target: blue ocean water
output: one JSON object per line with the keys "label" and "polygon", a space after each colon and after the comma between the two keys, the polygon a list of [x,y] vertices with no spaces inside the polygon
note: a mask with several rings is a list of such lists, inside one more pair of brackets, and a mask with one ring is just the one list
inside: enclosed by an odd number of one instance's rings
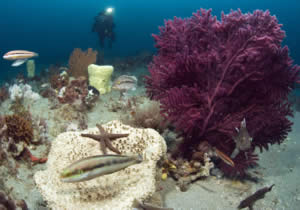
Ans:
{"label": "blue ocean water", "polygon": [[[38,52],[40,56],[36,61],[37,69],[42,65],[48,65],[56,63],[66,63],[70,54],[74,48],[80,48],[85,49],[90,47],[104,52],[105,56],[122,56],[131,55],[140,50],[154,50],[154,41],[150,34],[158,32],[158,26],[163,25],[164,19],[169,19],[175,16],[184,18],[192,15],[192,13],[201,8],[212,8],[214,15],[220,16],[221,11],[228,13],[232,9],[240,8],[244,12],[252,11],[256,9],[260,9],[264,10],[269,9],[272,14],[277,16],[287,34],[284,44],[289,46],[293,58],[299,65],[300,61],[300,53],[299,38],[300,30],[298,20],[300,20],[300,3],[296,0],[263,0],[259,1],[247,0],[240,1],[234,0],[187,0],[183,1],[177,0],[153,0],[149,1],[133,0],[105,0],[101,1],[97,0],[87,0],[83,1],[79,0],[32,0],[28,1],[16,0],[2,0],[0,10],[1,17],[0,20],[1,34],[0,45],[0,54],[2,55],[8,51],[16,49],[23,49]],[[99,12],[108,7],[112,7],[115,9],[114,16],[116,26],[115,30],[116,34],[116,41],[111,48],[99,49],[99,45],[96,33],[92,33],[91,30],[94,18]],[[1,59],[0,66],[0,77],[2,81],[8,79],[25,70],[24,66],[17,68],[10,67],[11,62]]]}

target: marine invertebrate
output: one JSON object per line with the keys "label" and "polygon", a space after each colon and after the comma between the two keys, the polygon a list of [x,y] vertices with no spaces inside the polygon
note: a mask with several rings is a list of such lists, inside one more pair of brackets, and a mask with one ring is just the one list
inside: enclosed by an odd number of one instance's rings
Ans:
{"label": "marine invertebrate", "polygon": [[165,159],[162,164],[162,169],[161,174],[162,172],[161,178],[162,180],[166,180],[168,176],[170,173],[171,172],[176,170],[177,169],[175,164],[172,160],[168,159]]}
{"label": "marine invertebrate", "polygon": [[35,61],[32,59],[28,60],[27,59],[26,65],[27,77],[30,78],[34,78],[36,76],[35,73]]}
{"label": "marine invertebrate", "polygon": [[[26,145],[29,145],[33,139],[33,131],[32,122],[19,115],[15,114],[11,115],[8,115],[4,116],[4,122],[7,128],[5,132],[5,136],[7,144],[7,151],[11,153],[14,157],[19,157],[23,152],[26,149]],[[31,153],[30,152],[26,154],[28,154],[30,157]]]}
{"label": "marine invertebrate", "polygon": [[235,167],[231,167],[221,164],[222,169],[229,174],[243,174],[246,168],[255,164],[257,158],[253,153],[255,146],[261,149],[268,149],[268,144],[282,143],[291,129],[292,122],[287,118],[293,114],[287,97],[299,78],[299,66],[294,65],[288,53],[288,48],[280,46],[285,35],[275,16],[271,16],[269,11],[264,12],[257,10],[252,13],[242,14],[241,10],[233,11],[228,15],[222,14],[221,22],[211,15],[211,10],[200,10],[190,18],[182,19],[176,17],[172,20],[165,21],[165,26],[160,28],[160,35],[153,35],[158,53],[149,66],[150,76],[146,77],[148,95],[161,103],[162,113],[176,127],[177,131],[181,132],[184,139],[177,154],[189,158],[192,153],[188,152],[204,140],[230,157],[235,147],[233,138],[236,134],[234,129],[239,127],[241,121],[245,118],[247,122],[247,128],[253,140],[249,149],[239,152],[234,159]]}
{"label": "marine invertebrate", "polygon": [[[36,157],[31,153],[27,147],[29,144],[36,143],[34,140],[33,126],[32,125],[31,119],[27,119],[17,114],[12,114],[14,115],[8,115],[4,116],[1,125],[2,123],[2,128],[1,130],[5,128],[3,134],[5,141],[6,146],[7,148],[7,152],[11,153],[13,157],[18,157],[24,154],[25,156],[29,157],[32,162],[37,163],[45,163],[47,160],[47,158],[40,158]],[[0,136],[2,135],[0,132]]]}
{"label": "marine invertebrate", "polygon": [[89,65],[95,63],[96,63],[97,55],[98,52],[95,50],[94,52],[92,48],[89,48],[85,51],[83,51],[79,48],[75,48],[70,56],[69,61],[69,71],[70,75],[76,78],[82,76],[83,76],[86,78],[88,78],[88,74],[87,70]]}
{"label": "marine invertebrate", "polygon": [[[75,161],[89,156],[100,155],[104,155],[98,146],[98,142],[88,138],[81,137],[80,133],[94,133],[98,132],[98,128],[91,128],[82,132],[66,132],[59,135],[51,144],[51,149],[48,157],[47,170],[35,172],[34,178],[37,186],[43,197],[48,203],[50,209],[71,209],[75,210],[86,209],[119,209],[126,210],[132,209],[135,198],[142,202],[146,199],[153,195],[156,190],[156,165],[158,160],[166,154],[166,145],[162,137],[155,131],[151,129],[137,129],[123,124],[118,121],[112,121],[102,126],[105,130],[112,133],[131,133],[128,137],[117,139],[112,144],[123,154],[129,155],[136,154],[142,154],[144,161],[109,175],[101,176],[82,183],[65,183],[60,181],[60,174],[65,167]],[[113,154],[109,150],[108,154]]]}
{"label": "marine invertebrate", "polygon": [[84,99],[83,104],[84,102],[84,105],[88,108],[86,109],[90,109],[95,106],[96,103],[99,98],[100,94],[100,93],[97,89],[92,86],[89,85],[88,88],[88,93]]}
{"label": "marine invertebrate", "polygon": [[86,112],[80,111],[79,111],[72,105],[68,104],[64,104],[60,106],[59,106],[55,109],[53,113],[52,118],[56,123],[56,126],[53,127],[49,126],[49,133],[53,136],[57,136],[60,132],[65,132],[68,127],[72,125],[80,130],[86,129],[87,127],[87,117]]}
{"label": "marine invertebrate", "polygon": [[3,117],[1,115],[0,117],[0,140],[5,134],[6,129],[7,131],[7,124],[6,126],[5,121]]}
{"label": "marine invertebrate", "polygon": [[58,95],[58,99],[60,103],[65,103],[72,104],[76,102],[76,100],[79,106],[80,106],[84,104],[85,97],[88,95],[88,88],[87,79],[84,77],[78,77],[77,79],[70,81],[70,83],[66,86],[61,89]]}
{"label": "marine invertebrate", "polygon": [[211,160],[211,159],[207,153],[205,153],[203,157],[203,163],[202,163],[198,161],[190,161],[180,158],[176,160],[167,160],[173,162],[171,163],[176,165],[176,170],[168,170],[168,174],[172,177],[177,181],[176,185],[180,188],[181,191],[187,191],[188,187],[189,184],[197,180],[198,179],[210,176],[210,170],[214,167],[214,163]]}
{"label": "marine invertebrate", "polygon": [[69,77],[66,71],[61,72],[63,73],[55,73],[57,74],[53,73],[50,77],[49,81],[50,83],[52,88],[58,90],[59,90],[63,87],[67,86],[69,83]]}
{"label": "marine invertebrate", "polygon": [[9,110],[13,112],[16,115],[23,117],[23,118],[31,123],[32,123],[32,117],[30,111],[26,108],[24,104],[24,100],[22,98],[18,98],[12,102],[9,108]]}
{"label": "marine invertebrate", "polygon": [[27,147],[23,147],[25,148],[23,150],[25,155],[30,158],[30,160],[34,163],[43,163],[47,162],[48,158],[47,157],[43,157],[39,158],[33,155]]}
{"label": "marine invertebrate", "polygon": [[4,86],[3,85],[0,89],[0,106],[1,104],[1,103],[5,101],[9,96],[9,93],[6,87]]}
{"label": "marine invertebrate", "polygon": [[105,94],[111,91],[111,76],[114,70],[114,67],[109,65],[100,65],[92,64],[88,66],[88,72],[89,84],[96,88],[100,93],[101,94]]}
{"label": "marine invertebrate", "polygon": [[11,198],[11,197],[1,190],[0,193],[0,209],[7,210],[15,210],[19,209],[24,210],[28,210],[28,208],[26,202],[23,200],[15,200]]}
{"label": "marine invertebrate", "polygon": [[29,145],[33,138],[33,130],[32,123],[21,116],[14,114],[12,115],[8,115],[4,116],[4,120],[7,127],[6,135],[12,138],[16,144],[22,141],[26,142]]}
{"label": "marine invertebrate", "polygon": [[55,105],[57,105],[58,101],[57,100],[57,94],[56,90],[47,85],[48,86],[42,87],[41,88],[41,89],[39,93],[42,97],[47,98],[48,98],[51,103]]}
{"label": "marine invertebrate", "polygon": [[44,118],[39,117],[35,117],[33,121],[34,135],[37,143],[38,142],[46,142],[44,141],[48,140],[48,124],[46,119]]}
{"label": "marine invertebrate", "polygon": [[100,142],[102,152],[104,153],[102,154],[107,154],[106,147],[107,147],[112,151],[118,154],[121,154],[119,150],[117,148],[113,147],[110,141],[115,140],[119,138],[127,137],[130,134],[120,134],[108,133],[100,124],[96,124],[96,125],[100,132],[100,134],[81,134],[82,137],[87,137],[97,141]]}
{"label": "marine invertebrate", "polygon": [[150,101],[146,103],[138,106],[135,109],[131,110],[131,114],[129,118],[122,119],[125,123],[135,127],[146,128],[151,128],[156,130],[160,133],[163,133],[166,128],[167,128],[168,124],[164,118],[160,113],[160,103],[156,101]]}
{"label": "marine invertebrate", "polygon": [[18,84],[20,85],[15,84],[14,85],[9,87],[10,100],[14,101],[18,99],[27,99],[35,101],[39,99],[40,97],[41,96],[37,93],[33,91],[31,86],[27,84]]}
{"label": "marine invertebrate", "polygon": [[0,118],[0,163],[4,160],[5,160],[7,156],[6,152],[3,148],[3,144],[2,146],[5,136],[6,136],[5,133],[7,129],[7,125],[6,125],[3,117],[1,115]]}

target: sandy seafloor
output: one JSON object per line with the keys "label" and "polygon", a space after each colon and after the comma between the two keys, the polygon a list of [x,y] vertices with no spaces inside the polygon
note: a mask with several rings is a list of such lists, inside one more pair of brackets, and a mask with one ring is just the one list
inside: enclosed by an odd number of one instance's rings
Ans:
{"label": "sandy seafloor", "polygon": [[[197,181],[191,184],[187,192],[180,192],[175,186],[175,182],[170,178],[160,183],[162,188],[161,193],[163,197],[166,207],[171,207],[175,209],[189,210],[218,210],[216,209],[229,210],[236,209],[240,201],[257,190],[261,188],[275,184],[271,192],[267,193],[264,199],[256,202],[254,209],[279,209],[299,209],[300,203],[300,146],[299,142],[300,134],[300,113],[295,113],[293,130],[289,135],[287,140],[281,145],[272,145],[269,150],[260,154],[259,167],[250,170],[260,181],[256,183],[249,181],[241,181],[219,178],[212,176],[206,179]],[[24,199],[31,210],[48,209],[40,194],[36,188],[33,179],[33,173],[39,170],[43,170],[46,166],[42,164],[30,166],[21,160],[16,177],[12,175],[0,165],[0,170],[3,182],[0,185],[7,189],[11,188],[11,195],[17,199]],[[108,109],[110,101],[117,101],[119,96],[119,92],[113,92],[108,94],[101,96],[99,101],[92,111],[88,113],[88,127],[93,127],[98,123],[105,123],[115,119],[119,119],[122,113],[114,112],[110,112]],[[46,118],[50,129],[55,127],[55,121],[53,117],[53,111],[49,109],[49,101],[43,98],[38,101],[30,104],[30,110],[33,116],[38,116]],[[0,113],[5,114],[11,113],[8,108],[11,101],[7,100],[0,106]],[[38,156],[45,154],[45,147],[42,145],[36,149],[32,148],[32,153]],[[145,89],[140,87],[132,94],[145,96]],[[50,142],[53,137],[49,136]]]}
{"label": "sandy seafloor", "polygon": [[[280,145],[274,145],[270,147],[269,151],[265,151],[259,155],[260,159],[258,167],[250,170],[250,172],[257,171],[258,183],[248,181],[242,182],[237,182],[227,179],[212,177],[204,180],[200,180],[191,185],[190,189],[186,192],[179,192],[170,184],[166,184],[169,188],[165,194],[165,201],[166,205],[179,210],[229,210],[236,209],[240,201],[257,190],[270,185],[275,184],[271,192],[267,193],[264,199],[256,201],[253,210],[295,210],[300,209],[300,145],[299,141],[300,137],[300,112],[296,112],[294,120],[293,131],[288,135],[288,139]],[[174,181],[168,180],[169,183]]]}

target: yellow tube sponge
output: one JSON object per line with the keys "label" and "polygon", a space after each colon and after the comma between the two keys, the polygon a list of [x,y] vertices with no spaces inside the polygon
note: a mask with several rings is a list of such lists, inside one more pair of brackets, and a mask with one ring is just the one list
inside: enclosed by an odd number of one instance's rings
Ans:
{"label": "yellow tube sponge", "polygon": [[111,76],[113,72],[114,69],[113,66],[107,65],[101,66],[93,64],[91,64],[88,66],[89,84],[97,89],[100,93],[100,94],[104,94],[110,92],[111,90]]}
{"label": "yellow tube sponge", "polygon": [[26,64],[27,73],[27,77],[29,78],[33,78],[35,75],[35,64],[34,60],[28,60]]}

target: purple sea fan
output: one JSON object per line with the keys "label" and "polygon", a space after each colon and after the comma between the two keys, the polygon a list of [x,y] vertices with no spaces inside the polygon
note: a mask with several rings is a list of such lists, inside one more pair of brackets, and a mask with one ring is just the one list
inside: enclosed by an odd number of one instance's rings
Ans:
{"label": "purple sea fan", "polygon": [[281,143],[286,137],[291,128],[292,123],[286,118],[293,115],[287,96],[294,87],[295,82],[299,79],[299,67],[294,65],[288,53],[288,47],[280,47],[285,34],[275,16],[271,16],[269,11],[264,12],[257,10],[252,13],[242,14],[240,10],[234,11],[227,15],[223,14],[220,22],[211,14],[211,10],[201,9],[190,18],[182,19],[176,17],[172,20],[165,21],[165,26],[160,28],[160,35],[153,35],[158,52],[149,66],[150,76],[146,77],[147,92],[150,97],[160,101],[162,105],[162,113],[185,137],[178,154],[189,157],[193,148],[204,140],[229,156],[236,147],[232,137],[236,135],[235,127],[239,127],[242,120],[246,119],[249,132],[253,139],[250,149],[236,156],[235,161],[235,167],[224,171],[242,174],[247,167],[255,164],[257,158],[253,153],[255,146],[268,149],[268,144]]}

